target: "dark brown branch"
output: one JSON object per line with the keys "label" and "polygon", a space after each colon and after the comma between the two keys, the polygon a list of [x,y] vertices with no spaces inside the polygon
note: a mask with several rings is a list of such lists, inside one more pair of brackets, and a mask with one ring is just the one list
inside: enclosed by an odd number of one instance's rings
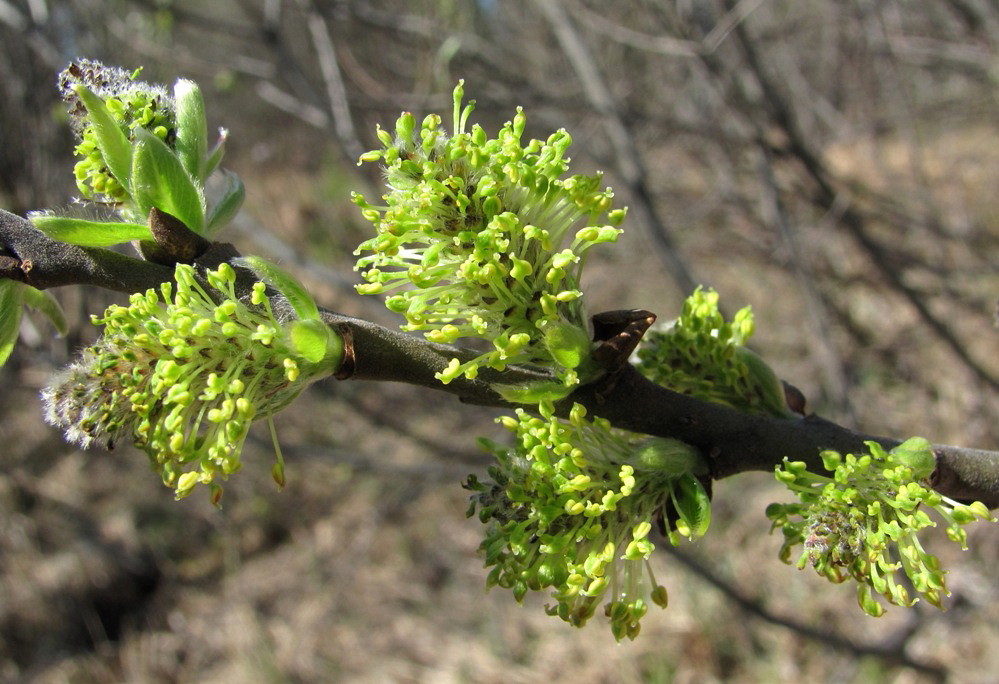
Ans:
{"label": "dark brown branch", "polygon": [[[8,278],[42,289],[71,285],[90,285],[125,293],[140,292],[171,279],[174,267],[140,260],[105,249],[79,247],[56,241],[47,236],[22,217],[0,210],[0,278]],[[237,255],[232,246],[214,242],[197,263],[214,266]]]}
{"label": "dark brown branch", "polygon": [[[793,419],[780,419],[742,412],[674,392],[646,379],[628,364],[618,371],[593,384],[581,387],[560,405],[561,412],[566,414],[574,401],[583,404],[593,414],[606,418],[615,426],[635,432],[679,439],[698,447],[710,457],[712,478],[718,479],[750,471],[770,471],[786,457],[807,462],[812,469],[822,470],[821,451],[831,449],[844,453],[865,451],[865,441],[875,441],[889,449],[901,440],[859,433],[814,415]],[[475,353],[433,343],[364,321],[327,312],[327,321],[349,327],[353,337],[356,366],[353,379],[403,382],[450,393],[467,403],[491,406],[510,406],[490,388],[490,382],[516,383],[536,380],[543,376],[526,369],[512,367],[503,372],[485,371],[475,380],[459,378],[444,386],[434,376],[456,356],[464,362]],[[939,464],[932,480],[940,493],[962,500],[979,499],[991,508],[999,507],[999,453],[944,445],[934,445]]]}
{"label": "dark brown branch", "polygon": [[150,282],[157,279],[161,282],[170,279],[172,271],[169,267],[146,263],[140,270],[132,267],[137,260],[103,249],[81,248],[52,240],[22,217],[0,210],[0,277],[13,279],[41,289],[74,284],[93,285],[121,292],[134,292],[146,289]]}
{"label": "dark brown branch", "polygon": [[[820,452],[825,449],[856,453],[863,450],[867,439],[891,448],[900,440],[861,434],[814,415],[793,419],[780,419],[746,413],[676,393],[648,380],[627,363],[598,381],[580,388],[558,406],[565,414],[575,401],[618,427],[640,433],[680,439],[701,449],[710,459],[712,477],[717,479],[749,471],[771,471],[786,457],[807,462],[811,468],[821,469]],[[323,319],[345,332],[352,341],[353,379],[402,382],[453,394],[463,402],[491,406],[509,406],[492,388],[490,383],[518,384],[547,378],[543,372],[513,366],[503,371],[483,370],[475,380],[461,377],[446,385],[434,378],[455,356],[465,362],[476,352],[437,344],[365,321],[326,311]],[[173,276],[171,268],[100,249],[85,249],[54,242],[22,218],[0,210],[0,277],[9,277],[43,288],[74,284],[88,284],[123,292],[134,292],[156,287]],[[933,481],[940,492],[953,498],[982,500],[990,508],[999,507],[999,453],[939,445],[934,448],[938,459]],[[215,244],[198,264],[212,267],[236,254],[231,246]]]}

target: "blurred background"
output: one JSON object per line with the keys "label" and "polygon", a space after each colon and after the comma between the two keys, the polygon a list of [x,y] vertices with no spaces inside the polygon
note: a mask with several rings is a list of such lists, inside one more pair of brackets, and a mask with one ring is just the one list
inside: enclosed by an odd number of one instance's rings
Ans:
{"label": "blurred background", "polygon": [[[230,129],[226,166],[240,174],[247,186],[246,208],[223,239],[294,269],[327,308],[395,325],[376,299],[354,295],[353,247],[371,231],[349,200],[351,189],[378,197],[378,170],[354,162],[402,110],[448,115],[457,78],[478,104],[473,119],[493,132],[523,105],[533,138],[564,126],[575,137],[571,155],[579,171],[601,171],[630,213],[620,245],[594,253],[585,287],[590,311],[645,307],[668,321],[696,283],[716,287],[730,312],[750,303],[757,317],[756,349],[808,398],[810,410],[863,431],[995,449],[999,438],[995,317],[999,255],[999,9],[990,0],[927,0],[923,2],[783,0],[243,0],[195,1],[0,0],[0,206],[15,212],[68,205],[73,199],[72,140],[55,87],[55,74],[79,55],[142,71],[145,81],[195,78],[205,90],[210,124]],[[266,429],[256,428],[219,512],[203,496],[175,503],[138,450],[78,452],[42,422],[38,391],[98,331],[86,321],[116,298],[105,292],[75,289],[58,292],[74,326],[68,338],[54,339],[42,320],[29,316],[0,384],[0,680],[50,682],[551,682],[996,681],[999,631],[999,531],[972,525],[969,552],[932,533],[929,546],[951,570],[946,613],[924,604],[874,620],[858,610],[854,590],[780,564],[763,509],[786,496],[765,472],[716,483],[713,527],[706,540],[653,557],[657,575],[670,591],[670,608],[647,615],[638,641],[617,645],[599,618],[580,631],[544,614],[545,596],[529,596],[521,607],[504,591],[485,593],[478,520],[467,518],[462,479],[488,465],[474,437],[502,438],[493,413],[407,386],[329,381],[315,388],[277,418],[289,485],[279,493],[269,476],[273,456]]]}

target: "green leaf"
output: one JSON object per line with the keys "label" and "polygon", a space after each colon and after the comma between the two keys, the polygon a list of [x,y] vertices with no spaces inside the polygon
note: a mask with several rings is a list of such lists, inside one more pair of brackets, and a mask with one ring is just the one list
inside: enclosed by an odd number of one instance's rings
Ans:
{"label": "green leaf", "polygon": [[928,478],[936,468],[936,459],[934,455],[932,445],[927,439],[919,437],[913,437],[891,449],[890,454],[893,460],[912,469],[913,478],[917,480]]}
{"label": "green leaf", "polygon": [[46,235],[56,240],[70,244],[88,247],[104,247],[136,240],[153,239],[148,226],[134,223],[95,221],[77,218],[38,214],[29,217],[33,224]]}
{"label": "green leaf", "polygon": [[23,295],[24,303],[30,306],[46,316],[56,329],[60,335],[66,336],[68,327],[62,307],[50,292],[25,285]]}
{"label": "green leaf", "polygon": [[711,506],[710,499],[706,491],[697,478],[688,473],[677,479],[673,502],[679,516],[677,523],[677,531],[691,539],[698,538],[706,533],[710,524],[711,516]]}
{"label": "green leaf", "polygon": [[568,323],[560,322],[546,327],[544,331],[544,343],[552,358],[561,366],[571,369],[576,368],[589,356],[591,347],[590,339],[586,331],[579,327]]}
{"label": "green leaf", "polygon": [[297,352],[311,364],[331,365],[334,369],[338,369],[343,359],[344,347],[341,337],[327,325],[318,320],[307,320],[305,321],[295,321],[292,325],[290,331],[290,339]]}
{"label": "green leaf", "polygon": [[250,270],[262,281],[277,290],[286,298],[300,320],[306,321],[311,320],[320,321],[318,306],[315,301],[305,288],[293,275],[274,264],[258,256],[246,256],[231,260],[233,264]]}
{"label": "green leaf", "polygon": [[0,283],[0,366],[1,368],[9,357],[18,338],[20,324],[23,308],[24,284],[4,278]]}
{"label": "green leaf", "polygon": [[208,178],[216,169],[220,163],[224,155],[225,142],[228,136],[228,130],[224,128],[219,128],[219,137],[216,143],[208,154],[204,171],[203,178]]}
{"label": "green leaf", "polygon": [[200,88],[193,81],[182,79],[177,81],[174,87],[174,97],[176,104],[176,122],[177,126],[176,149],[182,164],[190,175],[203,183],[205,177],[204,170],[207,154],[207,126],[204,102]]}
{"label": "green leaf", "polygon": [[544,400],[557,401],[566,397],[574,390],[576,386],[566,386],[563,382],[553,381],[538,381],[540,382],[517,384],[494,384],[490,387],[505,401],[512,403],[527,404],[536,404]]}
{"label": "green leaf", "polygon": [[111,173],[131,195],[132,148],[127,136],[115,120],[102,99],[81,83],[73,86],[87,110],[88,117],[105,163]]}
{"label": "green leaf", "polygon": [[226,225],[235,217],[245,198],[245,188],[238,175],[225,171],[226,187],[218,202],[214,204],[208,212],[207,225],[205,232],[206,236],[212,235],[218,230]]}
{"label": "green leaf", "polygon": [[148,215],[150,209],[154,207],[179,219],[192,231],[203,235],[205,219],[204,214],[204,198],[201,190],[184,167],[176,153],[155,135],[143,129],[135,129],[136,142],[132,166],[133,186],[132,196],[141,214]]}
{"label": "green leaf", "polygon": [[317,363],[325,357],[327,337],[323,331],[314,326],[307,325],[306,322],[297,321],[291,328],[290,335],[291,340],[296,350],[303,357],[311,363]]}
{"label": "green leaf", "polygon": [[787,405],[783,385],[774,371],[761,357],[746,347],[739,346],[734,348],[734,359],[736,363],[744,363],[748,371],[747,379],[751,388],[757,395],[761,402],[760,408],[773,417],[782,418],[789,418],[794,417]]}
{"label": "green leaf", "polygon": [[704,474],[708,472],[707,465],[696,448],[679,440],[668,438],[651,437],[643,440],[636,446],[632,463],[638,468],[662,472],[674,476],[681,475],[687,473]]}

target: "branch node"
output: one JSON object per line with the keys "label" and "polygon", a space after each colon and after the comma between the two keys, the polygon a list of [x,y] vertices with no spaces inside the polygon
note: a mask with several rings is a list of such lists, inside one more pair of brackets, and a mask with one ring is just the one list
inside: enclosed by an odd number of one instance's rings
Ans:
{"label": "branch node", "polygon": [[346,380],[353,376],[356,366],[356,358],[353,334],[350,326],[343,323],[338,323],[333,325],[335,332],[341,336],[344,348],[343,359],[339,369],[334,376],[337,380]]}
{"label": "branch node", "polygon": [[615,370],[625,364],[644,335],[656,319],[656,315],[648,311],[635,309],[636,310],[618,310],[599,313],[591,317],[593,328],[593,341],[601,344],[591,354],[598,364],[609,371]]}
{"label": "branch node", "polygon": [[5,278],[21,282],[25,281],[21,260],[11,256],[0,255],[0,278]]}
{"label": "branch node", "polygon": [[155,263],[171,266],[179,262],[189,264],[205,254],[212,243],[193,231],[176,217],[153,206],[149,211],[148,224],[155,241],[144,240],[140,241],[138,247],[144,258]]}
{"label": "branch node", "polygon": [[782,382],[785,398],[785,402],[788,408],[793,412],[803,416],[807,415],[806,406],[806,399],[803,393],[796,387],[787,382],[782,380]]}

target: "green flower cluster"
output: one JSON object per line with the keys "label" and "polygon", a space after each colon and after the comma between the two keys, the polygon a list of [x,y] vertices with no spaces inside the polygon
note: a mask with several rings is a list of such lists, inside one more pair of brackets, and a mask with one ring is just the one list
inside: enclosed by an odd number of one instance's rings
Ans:
{"label": "green flower cluster", "polygon": [[[101,247],[132,241],[157,241],[150,225],[152,209],[170,216],[196,235],[209,237],[235,217],[246,193],[237,176],[228,173],[210,202],[206,201],[205,180],[217,169],[223,154],[227,133],[221,129],[218,142],[209,150],[205,106],[199,86],[189,80],[177,80],[172,90],[135,80],[135,74],[91,60],[76,60],[60,74],[59,88],[68,106],[73,129],[79,139],[75,154],[81,158],[75,166],[77,185],[84,198],[112,206],[112,219],[96,220],[37,211],[29,217],[38,228],[56,240],[84,246]],[[167,263],[191,261],[179,255]]]}
{"label": "green flower cluster", "polygon": [[465,486],[474,492],[469,511],[489,526],[481,548],[487,566],[493,566],[486,584],[511,589],[519,602],[529,592],[551,588],[555,603],[546,610],[575,626],[583,626],[603,602],[615,639],[635,638],[650,602],[666,607],[667,590],[657,582],[647,561],[655,546],[648,537],[654,522],[661,523],[667,506],[677,513],[676,529],[670,533],[672,543],[679,544],[679,533],[693,539],[704,534],[710,521],[710,501],[693,472],[703,467],[701,456],[691,447],[675,440],[652,438],[633,443],[602,419],[587,420],[584,407],[575,403],[566,422],[555,416],[551,402],[540,403],[540,418],[518,409],[516,418],[508,416],[499,419],[515,436],[515,447],[505,447],[483,439],[483,446],[494,453],[497,463],[488,470],[493,482],[485,483],[472,476]]}
{"label": "green flower cluster", "polygon": [[782,383],[770,367],[756,354],[744,346],[755,330],[751,309],[746,307],[738,311],[731,322],[726,322],[718,307],[719,296],[716,291],[698,289],[685,301],[680,317],[666,329],[649,331],[642,340],[637,352],[639,370],[651,380],[674,391],[730,406],[742,411],[785,417],[792,415],[786,404]]}
{"label": "green flower cluster", "polygon": [[79,141],[73,153],[79,158],[74,169],[78,188],[84,197],[113,203],[127,200],[129,193],[107,167],[92,121],[77,87],[85,87],[102,100],[115,123],[133,140],[135,129],[144,129],[168,144],[173,144],[176,137],[175,105],[172,98],[165,88],[136,80],[139,70],[131,73],[117,67],[108,67],[95,60],[81,59],[72,63],[59,75],[58,84],[61,95],[69,108],[70,122]]}
{"label": "green flower cluster", "polygon": [[[177,264],[175,271],[176,288],[169,282],[162,284],[160,295],[154,289],[132,295],[128,307],[113,305],[94,323],[105,325],[103,336],[43,391],[47,422],[65,430],[67,439],[85,448],[97,443],[110,449],[123,437],[130,438],[147,452],[166,485],[175,488],[177,499],[188,495],[198,482],[210,485],[213,502],[223,493],[215,477],[225,478],[241,467],[240,452],[252,420],[279,412],[311,382],[336,371],[343,357],[343,341],[316,317],[282,324],[274,316],[262,282],[254,284],[250,306],[237,299],[234,287],[236,272],[227,263],[205,274],[210,290],[203,289],[190,265]],[[279,453],[274,477],[283,485],[283,466]]]}
{"label": "green flower cluster", "polygon": [[562,129],[545,140],[522,141],[526,120],[522,110],[491,139],[478,123],[465,131],[474,102],[462,108],[463,88],[460,82],[454,93],[453,135],[447,136],[437,115],[428,115],[418,127],[412,114],[405,113],[397,120],[394,134],[378,129],[383,148],[363,155],[361,161],[383,163],[389,190],[378,207],[358,194],[353,195],[365,218],[374,224],[378,234],[359,246],[357,268],[367,282],[356,289],[363,294],[391,293],[385,306],[407,318],[406,330],[424,330],[431,341],[450,344],[461,338],[482,338],[492,344],[492,349],[463,364],[456,358],[438,377],[446,383],[461,375],[473,379],[481,366],[501,370],[511,363],[537,364],[551,368],[565,385],[576,384],[590,350],[578,279],[588,250],[596,244],[616,241],[625,210],[611,210],[612,191],[600,188],[601,176],[574,175],[564,178],[569,162],[565,155],[572,138]]}
{"label": "green flower cluster", "polygon": [[916,592],[940,608],[943,595],[948,594],[939,560],[925,551],[918,537],[918,531],[935,525],[925,509],[934,509],[946,523],[948,537],[967,549],[967,535],[962,526],[978,518],[991,520],[991,514],[981,502],[964,505],[943,496],[923,484],[935,468],[935,459],[929,441],[914,437],[887,452],[875,442],[866,442],[870,453],[858,456],[827,451],[822,454],[824,466],[833,476],[822,476],[807,471],[804,463],[786,461],[776,472],[777,479],[797,494],[801,503],[773,504],[766,509],[775,529],[780,526],[785,536],[779,557],[790,564],[792,549],[800,543],[804,547],[797,564],[800,570],[810,563],[818,573],[837,583],[852,577],[858,584],[858,602],[864,611],[877,618],[886,608],[874,597],[878,593],[893,605],[909,606],[916,601],[895,577],[901,569]]}

